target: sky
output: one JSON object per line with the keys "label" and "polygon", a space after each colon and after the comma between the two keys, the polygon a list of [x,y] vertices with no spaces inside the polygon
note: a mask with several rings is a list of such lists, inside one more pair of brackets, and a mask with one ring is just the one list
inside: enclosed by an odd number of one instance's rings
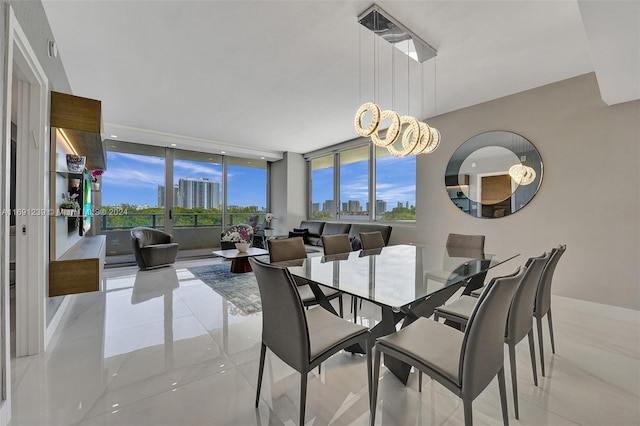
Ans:
{"label": "sky", "polygon": [[[155,207],[158,203],[158,186],[164,186],[164,158],[158,157],[108,151],[107,156],[108,168],[102,176],[102,204],[106,206],[126,203],[133,205]],[[403,205],[408,201],[410,206],[415,205],[415,155],[400,159],[390,156],[377,158],[376,198],[387,201],[387,210],[392,210],[400,201]],[[266,171],[261,169],[228,165],[228,205],[251,206],[266,207]],[[343,203],[349,200],[359,200],[364,210],[368,199],[368,161],[360,161],[341,166],[340,174],[341,178],[340,198]],[[174,185],[181,178],[207,178],[212,181],[222,182],[222,166],[218,164],[175,159],[174,164]],[[333,168],[314,170],[313,179],[313,203],[322,203],[333,198]]]}
{"label": "sky", "polygon": [[[408,200],[410,206],[415,206],[416,177],[415,172],[415,155],[400,159],[389,155],[377,158],[376,169],[376,199],[387,201],[387,211],[394,209],[399,201],[404,205]],[[368,199],[368,161],[360,161],[341,166],[340,173],[340,202],[346,202],[350,200],[358,200],[364,211]],[[313,192],[312,197],[313,203],[320,203],[320,209],[325,201],[333,199],[333,168],[317,169],[313,172]]]}
{"label": "sky", "polygon": [[[164,177],[165,171],[163,158],[150,156],[107,151],[107,169],[102,176],[102,205],[126,204],[154,207],[158,206],[158,186],[164,186]],[[266,169],[261,169],[228,165],[228,183],[229,193],[227,203],[231,205],[247,206],[256,205],[260,208],[266,207]],[[181,178],[207,178],[212,181],[222,182],[222,166],[218,164],[175,159],[174,164],[174,185]]]}

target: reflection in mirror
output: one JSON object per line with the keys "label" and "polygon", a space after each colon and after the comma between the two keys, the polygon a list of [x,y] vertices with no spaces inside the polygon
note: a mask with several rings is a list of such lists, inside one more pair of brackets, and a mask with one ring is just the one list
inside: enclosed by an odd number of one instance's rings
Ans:
{"label": "reflection in mirror", "polygon": [[503,131],[492,131],[477,135],[469,139],[456,150],[449,161],[446,171],[445,182],[448,194],[453,203],[461,210],[475,217],[496,218],[512,214],[526,205],[536,193],[542,180],[542,162],[538,151],[528,140],[514,133]]}

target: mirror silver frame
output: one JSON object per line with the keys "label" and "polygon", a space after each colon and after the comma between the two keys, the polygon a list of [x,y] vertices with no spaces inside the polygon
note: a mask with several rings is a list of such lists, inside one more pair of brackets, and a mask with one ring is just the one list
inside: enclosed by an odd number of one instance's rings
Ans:
{"label": "mirror silver frame", "polygon": [[474,217],[483,218],[498,218],[510,215],[520,210],[530,202],[539,190],[543,175],[543,163],[537,148],[527,139],[520,135],[509,131],[490,131],[473,136],[461,145],[452,155],[445,172],[445,186],[450,199],[458,209]]}

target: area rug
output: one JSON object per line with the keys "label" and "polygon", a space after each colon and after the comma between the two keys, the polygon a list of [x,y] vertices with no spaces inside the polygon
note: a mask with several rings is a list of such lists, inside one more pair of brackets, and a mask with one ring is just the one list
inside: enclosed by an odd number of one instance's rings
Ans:
{"label": "area rug", "polygon": [[261,311],[261,301],[256,279],[254,273],[230,273],[230,263],[226,262],[221,264],[217,263],[215,264],[186,268],[195,276],[233,304],[247,314],[253,314]]}

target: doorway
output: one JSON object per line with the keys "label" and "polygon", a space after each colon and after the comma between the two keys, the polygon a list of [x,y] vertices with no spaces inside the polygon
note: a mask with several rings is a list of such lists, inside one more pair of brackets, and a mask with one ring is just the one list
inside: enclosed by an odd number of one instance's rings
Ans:
{"label": "doorway", "polygon": [[[4,107],[4,131],[1,154],[2,164],[1,208],[4,213],[15,213],[15,273],[16,355],[21,356],[39,353],[44,350],[46,343],[45,302],[46,294],[46,274],[48,262],[49,220],[49,202],[48,153],[49,149],[48,112],[48,80],[16,18],[13,8],[9,7],[7,11],[8,17],[7,47],[6,92]],[[10,324],[10,271],[12,262],[10,244],[11,214],[3,214],[0,219],[2,242],[0,253],[1,320],[3,325]],[[0,419],[9,418],[5,415],[9,410],[11,389],[10,376],[10,363],[8,347],[13,333],[4,325],[2,329],[1,351],[2,361],[0,368],[2,384],[0,406]],[[11,134],[12,122],[15,123],[15,165],[12,165]],[[13,189],[15,196],[15,210],[12,210],[10,198]],[[15,186],[12,187],[11,173],[15,169]]]}

